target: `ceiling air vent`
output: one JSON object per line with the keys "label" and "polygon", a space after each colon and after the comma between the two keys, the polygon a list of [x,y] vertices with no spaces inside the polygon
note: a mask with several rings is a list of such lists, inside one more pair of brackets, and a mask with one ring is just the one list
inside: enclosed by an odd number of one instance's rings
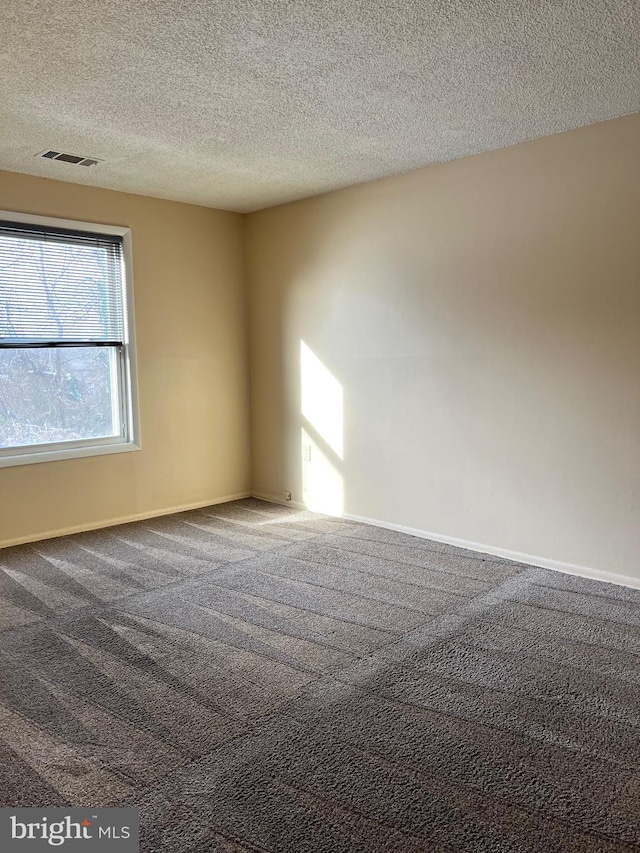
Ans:
{"label": "ceiling air vent", "polygon": [[76,165],[85,166],[93,166],[102,161],[96,159],[52,150],[46,150],[36,155],[37,156],[46,159],[53,160],[57,160]]}

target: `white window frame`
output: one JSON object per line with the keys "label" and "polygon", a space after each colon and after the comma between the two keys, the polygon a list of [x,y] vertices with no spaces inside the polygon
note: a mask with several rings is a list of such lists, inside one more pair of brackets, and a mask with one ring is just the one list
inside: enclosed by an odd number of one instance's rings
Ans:
{"label": "white window frame", "polygon": [[123,423],[123,434],[119,436],[42,444],[0,449],[0,468],[28,464],[141,450],[136,349],[131,228],[40,216],[9,211],[0,211],[0,220],[22,224],[32,224],[49,228],[73,230],[122,237],[123,255],[123,276],[125,299],[125,339],[121,354],[122,366],[119,393]]}

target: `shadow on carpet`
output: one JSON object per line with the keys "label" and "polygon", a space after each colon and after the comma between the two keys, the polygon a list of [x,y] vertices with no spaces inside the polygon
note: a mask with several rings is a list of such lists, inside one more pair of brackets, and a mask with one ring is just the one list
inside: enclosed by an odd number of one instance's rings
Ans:
{"label": "shadow on carpet", "polygon": [[0,800],[4,806],[72,806],[131,805],[141,809],[142,851],[308,853],[448,851],[530,853],[573,851],[595,853],[640,850],[640,592],[534,568],[389,531],[249,499],[0,551]]}

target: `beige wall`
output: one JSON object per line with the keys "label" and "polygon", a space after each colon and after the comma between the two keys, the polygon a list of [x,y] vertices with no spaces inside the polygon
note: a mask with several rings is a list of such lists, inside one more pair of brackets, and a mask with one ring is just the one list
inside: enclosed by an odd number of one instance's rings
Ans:
{"label": "beige wall", "polygon": [[[291,489],[294,500],[526,555],[640,578],[640,115],[636,115],[250,215],[246,223],[251,345],[253,492],[278,496]],[[302,458],[310,444],[311,460]],[[305,347],[301,375],[301,340]]]}
{"label": "beige wall", "polygon": [[[244,218],[250,308],[253,492],[278,497],[291,489],[294,501],[518,554],[640,578],[640,193],[640,116],[636,115],[254,214]],[[0,469],[0,545],[212,501],[249,491],[248,413],[241,217],[237,214],[0,172],[0,208],[132,227],[143,450],[139,452]]]}
{"label": "beige wall", "polygon": [[241,215],[0,171],[0,209],[131,227],[132,231],[142,451],[13,467],[0,469],[0,544],[42,536],[65,529],[96,526],[119,519],[153,514],[183,506],[210,502],[249,491],[248,406]]}

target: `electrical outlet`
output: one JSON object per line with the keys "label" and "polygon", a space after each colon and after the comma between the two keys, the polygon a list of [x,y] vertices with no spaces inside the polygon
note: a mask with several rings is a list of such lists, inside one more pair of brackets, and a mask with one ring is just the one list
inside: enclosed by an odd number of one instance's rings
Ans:
{"label": "electrical outlet", "polygon": [[310,461],[311,459],[311,446],[307,445],[303,447],[303,461]]}
{"label": "electrical outlet", "polygon": [[290,501],[291,501],[292,497],[292,495],[290,491],[285,491],[283,494],[285,500]]}

